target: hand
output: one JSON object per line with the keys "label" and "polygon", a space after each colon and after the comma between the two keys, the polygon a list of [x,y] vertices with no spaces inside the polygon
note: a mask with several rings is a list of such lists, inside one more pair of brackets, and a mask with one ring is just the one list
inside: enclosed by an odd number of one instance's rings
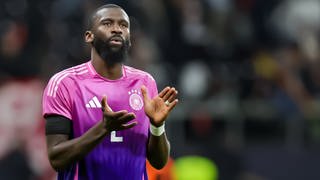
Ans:
{"label": "hand", "polygon": [[[145,86],[142,86],[141,89],[144,101],[144,108],[145,112],[150,119],[151,123],[155,126],[158,127],[162,125],[167,117],[170,111],[175,107],[178,102],[178,100],[176,97],[178,92],[173,88],[167,87],[162,90],[155,98],[151,99],[149,97],[147,90]],[[168,104],[165,103],[168,102]]]}
{"label": "hand", "polygon": [[107,97],[105,96],[104,95],[101,102],[103,114],[103,121],[105,122],[105,126],[108,132],[122,130],[131,128],[137,125],[137,121],[135,121],[128,123],[130,121],[136,118],[135,114],[133,113],[129,113],[125,110],[114,112],[112,110],[107,103]]}

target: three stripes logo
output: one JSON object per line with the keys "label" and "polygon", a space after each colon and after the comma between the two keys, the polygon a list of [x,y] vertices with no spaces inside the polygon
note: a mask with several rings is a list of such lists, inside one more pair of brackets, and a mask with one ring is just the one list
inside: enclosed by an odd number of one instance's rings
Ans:
{"label": "three stripes logo", "polygon": [[101,108],[102,107],[101,104],[96,96],[94,96],[87,104],[86,102],[86,107],[89,108]]}

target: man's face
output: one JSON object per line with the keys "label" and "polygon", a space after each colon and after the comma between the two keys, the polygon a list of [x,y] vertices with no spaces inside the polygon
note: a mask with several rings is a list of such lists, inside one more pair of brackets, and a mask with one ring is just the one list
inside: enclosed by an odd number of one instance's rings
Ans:
{"label": "man's face", "polygon": [[117,63],[124,61],[129,49],[130,45],[129,17],[122,9],[118,8],[106,8],[100,10],[96,13],[96,17],[92,29],[92,33],[94,34],[94,38],[92,44],[101,58],[105,60],[108,64],[112,64]]}

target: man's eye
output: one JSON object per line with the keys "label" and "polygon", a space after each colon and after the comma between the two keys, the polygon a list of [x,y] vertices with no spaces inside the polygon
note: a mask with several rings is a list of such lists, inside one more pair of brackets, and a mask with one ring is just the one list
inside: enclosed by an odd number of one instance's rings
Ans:
{"label": "man's eye", "polygon": [[127,28],[129,26],[126,24],[121,24],[120,26],[123,28]]}
{"label": "man's eye", "polygon": [[112,25],[111,24],[110,22],[104,22],[103,25],[108,26],[108,27]]}

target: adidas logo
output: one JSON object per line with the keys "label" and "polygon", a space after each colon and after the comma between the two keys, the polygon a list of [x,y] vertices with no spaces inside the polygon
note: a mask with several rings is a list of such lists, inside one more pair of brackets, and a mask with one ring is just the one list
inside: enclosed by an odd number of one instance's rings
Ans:
{"label": "adidas logo", "polygon": [[86,105],[87,108],[101,108],[102,107],[97,97],[95,95]]}

